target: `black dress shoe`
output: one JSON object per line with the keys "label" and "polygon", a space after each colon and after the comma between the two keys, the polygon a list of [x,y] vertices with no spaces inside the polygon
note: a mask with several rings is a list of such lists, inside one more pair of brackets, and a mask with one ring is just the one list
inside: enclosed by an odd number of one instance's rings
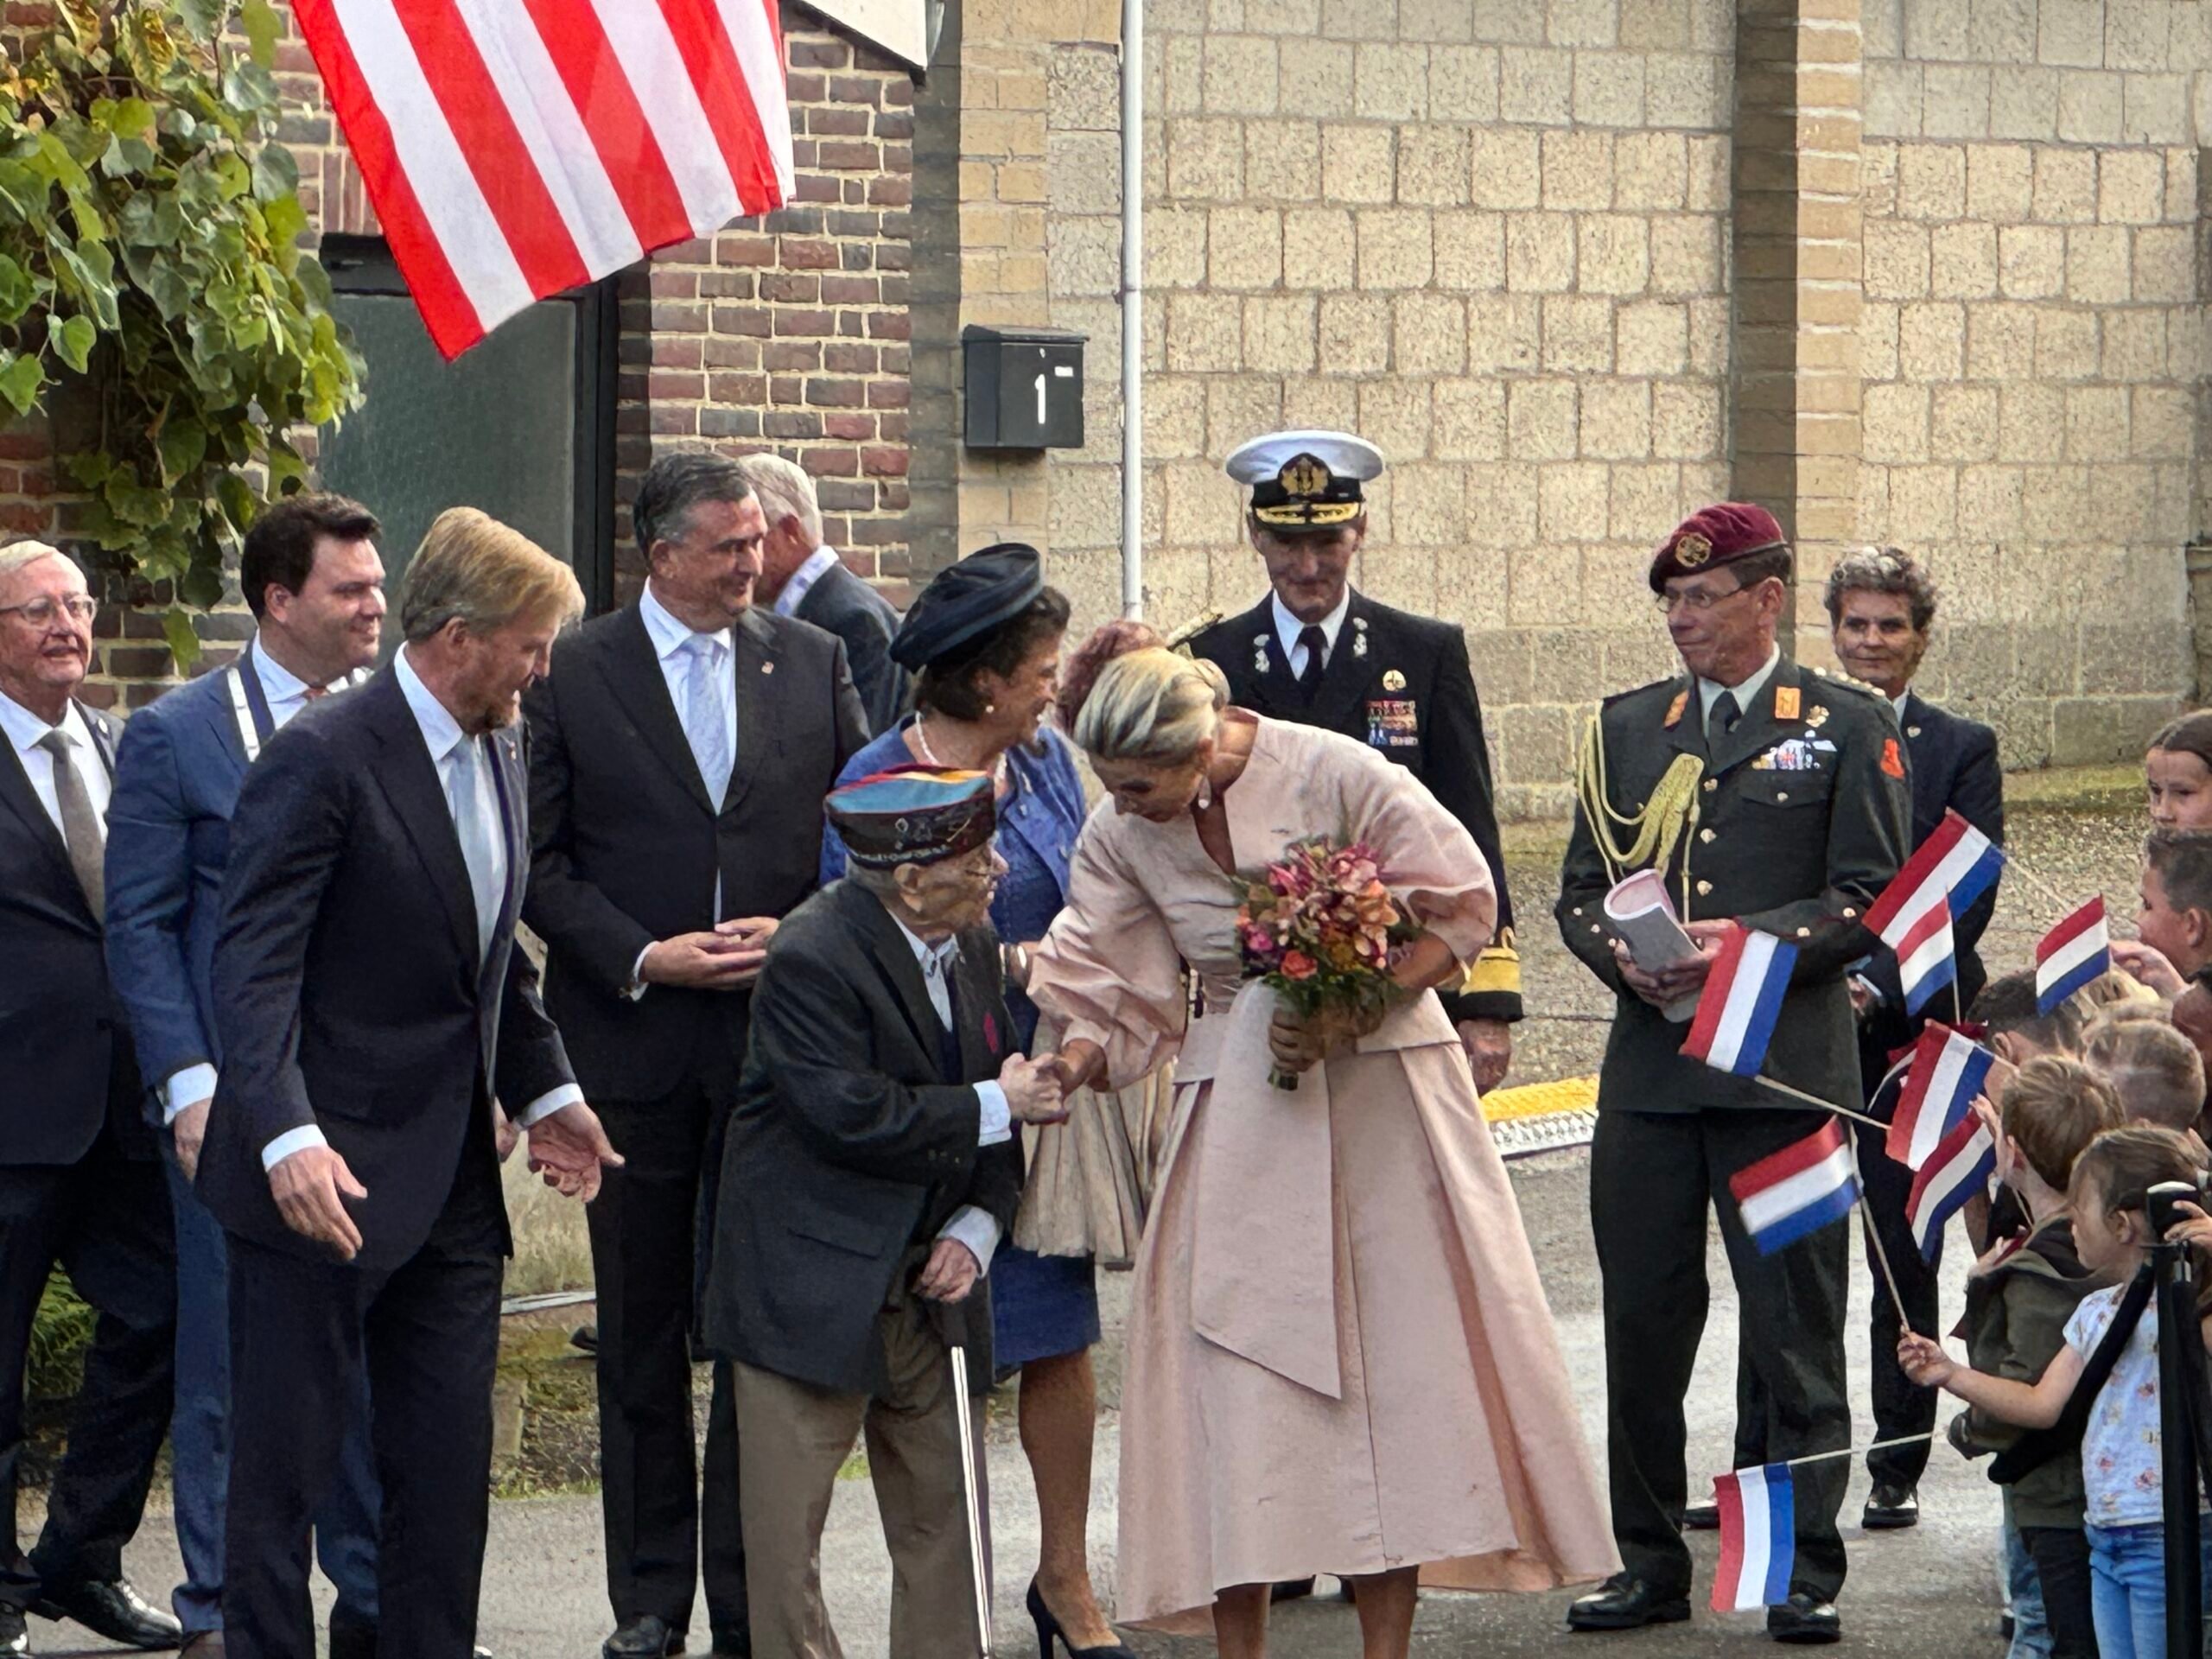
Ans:
{"label": "black dress shoe", "polygon": [[29,1654],[26,1624],[23,1611],[9,1604],[0,1603],[0,1656],[25,1656]]}
{"label": "black dress shoe", "polygon": [[1600,1589],[1576,1599],[1567,1608],[1567,1622],[1570,1631],[1586,1632],[1635,1630],[1649,1624],[1685,1622],[1692,1617],[1687,1592],[1669,1592],[1624,1573],[1614,1576]]}
{"label": "black dress shoe", "polygon": [[1868,1530],[1899,1529],[1916,1526],[1919,1516],[1916,1492],[1912,1487],[1886,1482],[1875,1484],[1862,1513],[1862,1526]]}
{"label": "black dress shoe", "polygon": [[1795,1644],[1827,1644],[1839,1642],[1841,1635],[1839,1612],[1832,1603],[1818,1600],[1805,1592],[1792,1592],[1787,1603],[1768,1609],[1767,1627],[1769,1635],[1778,1642]]}
{"label": "black dress shoe", "polygon": [[603,1659],[661,1659],[684,1652],[684,1637],[658,1616],[645,1614],[624,1621],[602,1646]]}
{"label": "black dress shoe", "polygon": [[1272,1604],[1302,1599],[1312,1595],[1315,1586],[1315,1578],[1310,1576],[1306,1578],[1276,1582],[1272,1586],[1269,1599]]}
{"label": "black dress shoe", "polygon": [[1718,1530],[1720,1524],[1719,1507],[1715,1503],[1701,1502],[1686,1505],[1681,1524],[1684,1530],[1707,1531]]}
{"label": "black dress shoe", "polygon": [[65,1586],[46,1586],[29,1610],[43,1618],[58,1621],[67,1618],[112,1642],[139,1650],[172,1650],[181,1646],[183,1633],[181,1624],[172,1614],[145,1601],[126,1580],[99,1582],[88,1580]]}

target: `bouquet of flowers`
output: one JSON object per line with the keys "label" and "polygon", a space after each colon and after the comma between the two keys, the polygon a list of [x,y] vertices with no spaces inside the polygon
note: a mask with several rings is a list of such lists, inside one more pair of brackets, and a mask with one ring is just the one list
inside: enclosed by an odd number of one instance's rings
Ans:
{"label": "bouquet of flowers", "polygon": [[[1389,972],[1394,948],[1412,939],[1420,931],[1403,913],[1380,878],[1376,855],[1366,845],[1319,836],[1293,843],[1280,860],[1244,881],[1245,897],[1236,920],[1246,976],[1266,982],[1301,1017],[1338,1009],[1363,1014],[1381,1014],[1394,992]],[[1270,1082],[1283,1090],[1296,1090],[1299,1078],[1278,1067],[1270,1070]]]}

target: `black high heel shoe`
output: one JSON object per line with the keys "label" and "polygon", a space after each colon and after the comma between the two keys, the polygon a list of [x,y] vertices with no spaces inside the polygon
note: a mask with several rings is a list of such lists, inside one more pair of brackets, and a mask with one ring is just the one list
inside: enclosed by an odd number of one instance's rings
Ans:
{"label": "black high heel shoe", "polygon": [[1133,1649],[1119,1643],[1077,1649],[1069,1640],[1058,1618],[1052,1614],[1041,1595],[1033,1578],[1027,1592],[1026,1608],[1036,1629],[1041,1659],[1052,1659],[1052,1645],[1056,1638],[1071,1659],[1138,1659]]}

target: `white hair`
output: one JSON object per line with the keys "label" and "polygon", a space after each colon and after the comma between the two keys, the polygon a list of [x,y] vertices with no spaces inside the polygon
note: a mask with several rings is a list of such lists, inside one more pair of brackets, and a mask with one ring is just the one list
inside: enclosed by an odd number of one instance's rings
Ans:
{"label": "white hair", "polygon": [[760,501],[771,529],[786,517],[797,517],[810,544],[818,548],[823,542],[823,518],[813,480],[800,466],[773,454],[756,454],[740,458],[736,463],[746,481]]}
{"label": "white hair", "polygon": [[68,555],[53,545],[34,539],[23,539],[0,548],[0,579],[4,579],[45,558],[56,556],[73,564]]}

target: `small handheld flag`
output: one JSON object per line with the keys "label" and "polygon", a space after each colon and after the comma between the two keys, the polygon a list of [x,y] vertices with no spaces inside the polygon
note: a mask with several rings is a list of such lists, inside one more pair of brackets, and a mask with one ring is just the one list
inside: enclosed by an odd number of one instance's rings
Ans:
{"label": "small handheld flag", "polygon": [[2004,860],[2002,849],[1953,809],[1947,809],[1942,823],[1919,845],[1865,917],[1866,925],[1895,949],[1900,923],[1908,925],[1921,918],[1940,895],[1954,917],[1964,912],[1995,881]]}
{"label": "small handheld flag", "polygon": [[1885,1147],[1889,1157],[1916,1171],[1922,1168],[1949,1131],[1968,1114],[1974,1097],[1983,1092],[1995,1055],[1942,1023],[1931,1020],[1923,1027],[1915,1045]]}
{"label": "small handheld flag", "polygon": [[1732,1471],[1714,1478],[1713,1484],[1720,1525],[1720,1552],[1710,1605],[1715,1611],[1752,1611],[1788,1602],[1795,1553],[1794,1485],[1789,1465],[1779,1463]]}
{"label": "small handheld flag", "polygon": [[1758,1074],[1775,1028],[1796,956],[1796,948],[1771,935],[1732,925],[1707,976],[1688,1034],[1680,1052],[1720,1070],[1747,1077]]}
{"label": "small handheld flag", "polygon": [[2069,996],[2111,969],[2112,957],[2103,896],[2099,895],[2066,916],[2039,941],[2035,950],[2037,1016],[2047,1015]]}
{"label": "small handheld flag", "polygon": [[1771,1255],[1847,1213],[1859,1201],[1860,1184],[1853,1147],[1840,1120],[1831,1116],[1816,1133],[1742,1169],[1730,1178],[1730,1190],[1737,1201],[1745,1229],[1761,1255]]}
{"label": "small handheld flag", "polygon": [[1945,1224],[1975,1193],[1985,1192],[1994,1167],[1994,1146],[1985,1126],[1971,1114],[1948,1132],[1917,1173],[1906,1202],[1906,1217],[1925,1260],[1934,1258]]}

